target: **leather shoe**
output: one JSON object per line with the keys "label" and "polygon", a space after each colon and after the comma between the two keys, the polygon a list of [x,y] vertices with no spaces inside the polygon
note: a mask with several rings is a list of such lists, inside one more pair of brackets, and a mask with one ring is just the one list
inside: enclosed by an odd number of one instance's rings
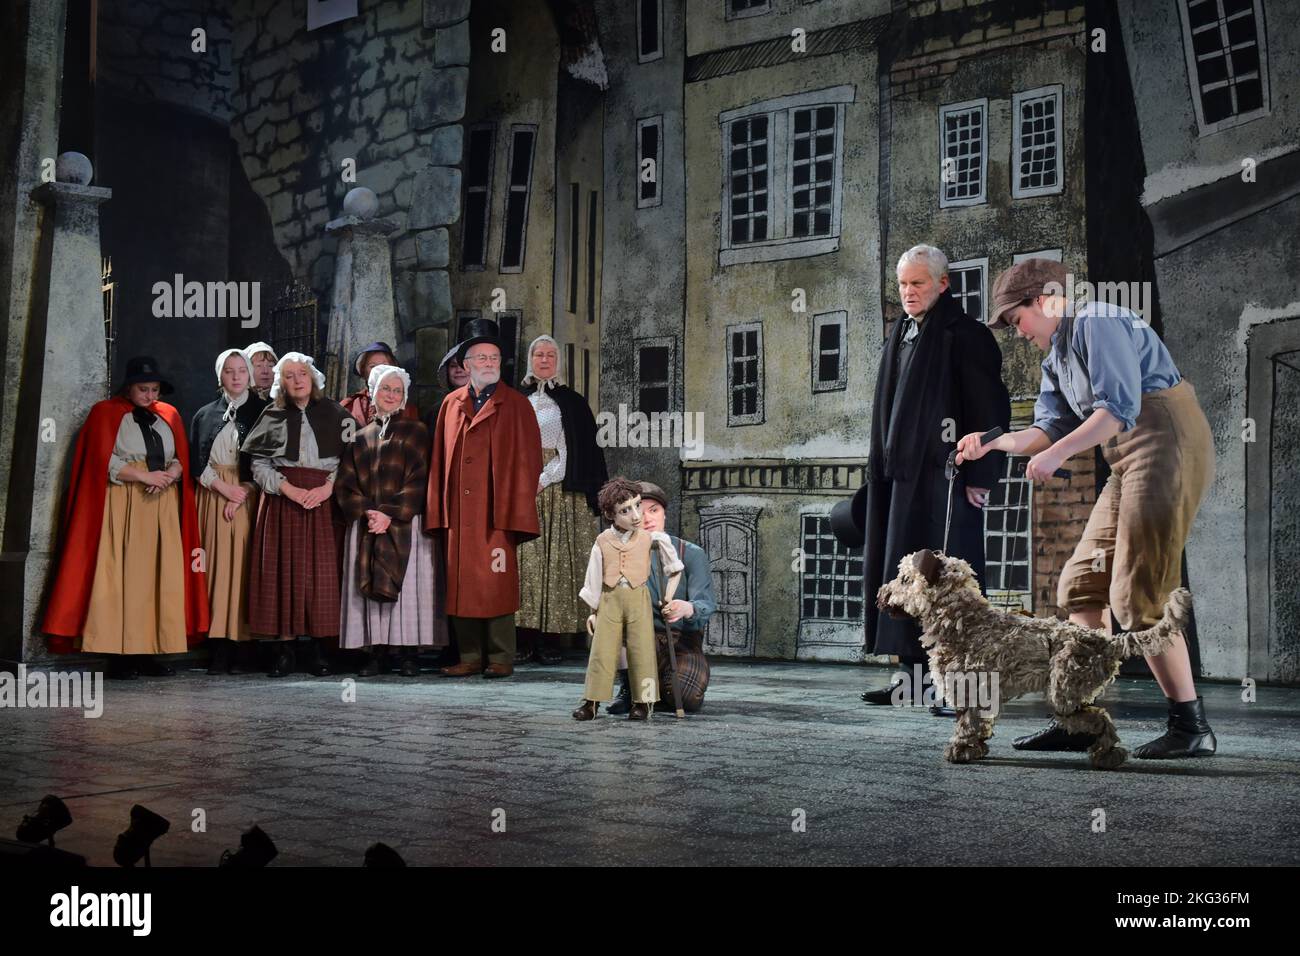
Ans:
{"label": "leather shoe", "polygon": [[634,702],[631,706],[627,719],[633,721],[644,721],[648,720],[649,714],[649,704],[642,702]]}
{"label": "leather shoe", "polygon": [[441,676],[448,677],[459,677],[474,676],[480,674],[483,669],[480,661],[463,661],[455,665],[442,668],[440,672]]}
{"label": "leather shoe", "polygon": [[283,642],[278,650],[271,668],[267,675],[271,678],[281,678],[294,672],[296,662],[292,642]]}
{"label": "leather shoe", "polygon": [[906,704],[911,702],[910,681],[896,680],[887,687],[863,693],[860,698],[868,704],[877,705],[891,705],[895,703],[895,692],[899,687],[903,688],[899,701]]}
{"label": "leather shoe", "polygon": [[1085,733],[1068,733],[1054,718],[1047,727],[1033,734],[1022,736],[1013,740],[1012,746],[1016,750],[1050,752],[1083,752],[1088,750],[1097,739],[1096,735]]}
{"label": "leather shoe", "polygon": [[588,721],[594,719],[599,708],[599,703],[590,700],[584,699],[576,710],[572,711],[572,717],[577,720],[582,721]]}
{"label": "leather shoe", "polygon": [[483,671],[483,678],[506,678],[512,676],[514,668],[512,664],[504,664],[490,663]]}
{"label": "leather shoe", "polygon": [[1202,698],[1198,697],[1194,701],[1178,703],[1170,700],[1166,734],[1133,750],[1133,756],[1142,759],[1180,759],[1213,755],[1217,748],[1217,741],[1205,717]]}
{"label": "leather shoe", "polygon": [[420,674],[420,668],[418,657],[413,653],[404,654],[401,660],[399,670],[400,676],[409,677],[418,677]]}
{"label": "leather shoe", "polygon": [[954,708],[944,705],[932,705],[929,709],[930,714],[935,717],[956,718],[957,714]]}

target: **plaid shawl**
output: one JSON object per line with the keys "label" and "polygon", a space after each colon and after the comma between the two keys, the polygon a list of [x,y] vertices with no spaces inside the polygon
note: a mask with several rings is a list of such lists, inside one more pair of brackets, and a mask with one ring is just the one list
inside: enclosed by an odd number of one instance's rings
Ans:
{"label": "plaid shawl", "polygon": [[[380,438],[380,423],[374,422],[358,430],[351,445],[343,450],[335,484],[335,497],[346,520],[362,522],[362,533],[358,545],[358,584],[363,595],[371,600],[393,602],[399,597],[410,553],[412,517],[423,512],[427,485],[429,440],[427,430],[421,422],[395,416],[389,423],[386,435]],[[392,519],[387,533],[376,535],[364,530],[367,510],[378,510]]]}

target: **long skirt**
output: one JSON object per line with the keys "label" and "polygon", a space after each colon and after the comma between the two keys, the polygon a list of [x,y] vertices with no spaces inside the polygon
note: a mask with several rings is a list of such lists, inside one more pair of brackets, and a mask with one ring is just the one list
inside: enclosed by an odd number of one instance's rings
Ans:
{"label": "long skirt", "polygon": [[[148,493],[144,484],[108,484],[92,586],[81,644],[82,651],[104,654],[169,654],[186,652],[185,587],[186,557],[180,531],[179,500],[181,490],[175,483],[160,493]],[[143,462],[130,462],[141,467]]]}
{"label": "long skirt", "polygon": [[537,497],[540,536],[519,546],[520,607],[516,615],[516,627],[558,634],[585,633],[585,622],[591,610],[579,598],[593,544],[600,531],[599,519],[590,512],[584,494],[563,491],[561,482],[548,485]]}
{"label": "long skirt", "polygon": [[[252,631],[257,635],[335,637],[339,634],[340,580],[342,520],[332,496],[311,511],[278,494],[263,494],[260,501],[250,560],[249,623]],[[309,489],[326,483],[329,474],[323,470],[283,466],[279,472],[296,487]]]}
{"label": "long skirt", "polygon": [[344,580],[340,627],[340,646],[345,649],[366,648],[378,645],[410,647],[419,646],[445,647],[449,640],[443,599],[434,563],[434,541],[422,533],[421,519],[418,514],[412,519],[410,552],[407,567],[397,601],[391,602],[370,600],[361,593],[358,578],[358,543],[365,531],[364,518],[354,522],[348,528],[345,539],[343,565]]}
{"label": "long skirt", "polygon": [[[248,585],[249,557],[258,496],[257,487],[248,481],[241,484],[248,495],[231,520],[225,519],[224,512],[227,501],[221,494],[201,486],[196,489],[197,520],[201,544],[206,556],[206,568],[211,614],[209,637],[243,641],[252,639],[248,621]],[[212,465],[220,479],[231,484],[239,484],[238,468],[234,466]]]}

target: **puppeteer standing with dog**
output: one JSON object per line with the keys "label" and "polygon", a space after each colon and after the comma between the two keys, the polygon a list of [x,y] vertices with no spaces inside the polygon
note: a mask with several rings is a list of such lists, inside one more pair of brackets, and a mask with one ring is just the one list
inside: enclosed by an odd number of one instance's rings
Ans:
{"label": "puppeteer standing with dog", "polygon": [[[1191,384],[1183,379],[1162,341],[1144,321],[1125,308],[1094,302],[1074,304],[1065,297],[1067,276],[1063,265],[1047,259],[1027,259],[1001,274],[993,287],[992,328],[1011,327],[1046,353],[1033,426],[982,446],[975,432],[960,439],[958,461],[976,461],[990,451],[1032,455],[1025,469],[1030,480],[1045,480],[1069,457],[1099,445],[1111,472],[1058,584],[1058,603],[1076,624],[1099,629],[1107,606],[1124,631],[1141,631],[1159,622],[1167,596],[1180,584],[1181,558],[1198,507],[1213,478],[1214,456],[1211,431]],[[1133,751],[1138,758],[1168,759],[1213,755],[1217,744],[1196,693],[1184,634],[1176,634],[1166,652],[1145,658],[1170,704],[1166,734]],[[1054,722],[1044,730],[1014,742],[1017,749],[1051,751],[1088,749],[1094,740],[1086,734],[1071,734]]]}

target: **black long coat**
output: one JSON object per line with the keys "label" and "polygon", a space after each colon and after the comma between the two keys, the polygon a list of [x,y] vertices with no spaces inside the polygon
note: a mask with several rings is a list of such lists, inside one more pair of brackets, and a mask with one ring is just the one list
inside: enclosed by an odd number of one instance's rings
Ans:
{"label": "black long coat", "polygon": [[[904,660],[924,660],[917,624],[909,620],[897,620],[879,612],[874,601],[878,588],[895,576],[902,556],[923,548],[939,549],[943,543],[948,486],[944,473],[945,460],[962,434],[1009,426],[1011,402],[1001,376],[1001,353],[990,329],[965,314],[950,292],[943,292],[922,323],[906,378],[897,384],[892,382],[905,321],[895,322],[881,360],[874,402],[868,470],[864,555],[866,647],[873,653],[898,655]],[[965,486],[994,488],[1002,473],[1005,455],[994,453],[962,466],[953,489],[952,519],[947,553],[968,560],[982,584],[985,573],[982,511],[966,502]],[[945,435],[945,420],[954,422]]]}

